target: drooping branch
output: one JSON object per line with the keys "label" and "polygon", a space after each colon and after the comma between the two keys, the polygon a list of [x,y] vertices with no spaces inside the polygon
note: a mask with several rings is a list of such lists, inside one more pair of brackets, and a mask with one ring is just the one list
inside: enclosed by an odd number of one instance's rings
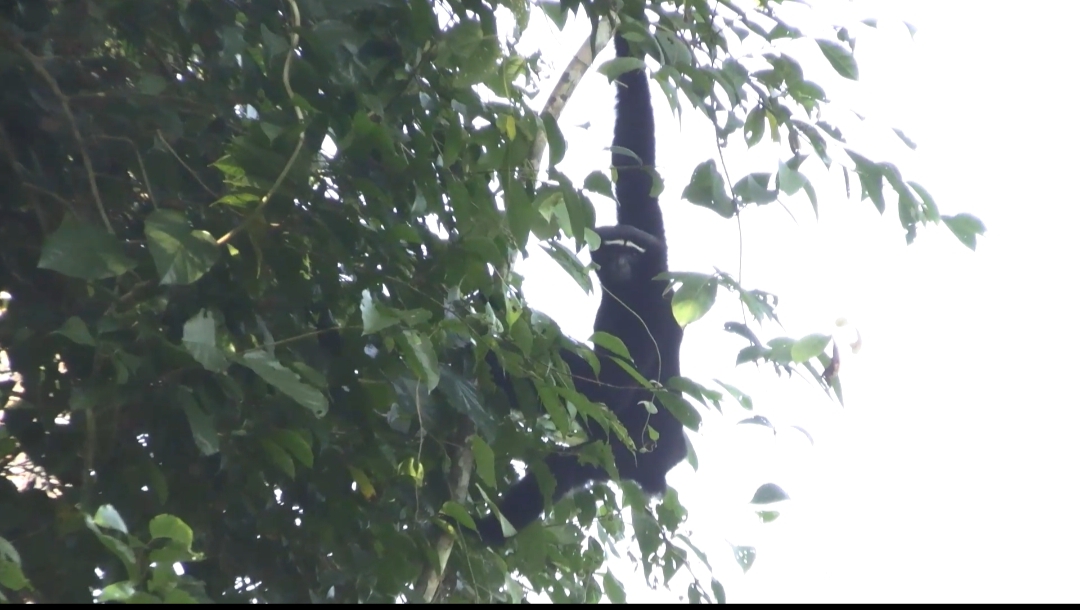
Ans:
{"label": "drooping branch", "polygon": [[90,156],[67,97],[45,66],[44,59],[35,55],[20,43],[16,41],[11,41],[12,46],[27,59],[34,69],[42,78],[59,101],[65,116],[70,124],[71,131],[82,160],[89,182],[93,198],[98,212],[105,226],[109,233],[115,233],[108,218],[98,186],[96,176]]}
{"label": "drooping branch", "polygon": [[[553,89],[540,115],[548,114],[557,122],[570,97],[595,59],[597,52],[608,44],[612,37],[613,30],[611,21],[607,19],[600,19],[595,30],[595,36],[588,37],[571,60]],[[529,159],[529,169],[537,176],[547,139],[547,133],[542,130],[537,134]]]}
{"label": "drooping branch", "polygon": [[[471,445],[468,441],[468,436],[472,431],[470,426],[465,426],[458,445],[460,449],[448,477],[451,486],[450,497],[452,501],[464,505],[468,492],[474,461]],[[455,541],[455,537],[449,533],[443,532],[439,536],[435,543],[435,551],[438,558],[438,565],[431,565],[426,568],[418,581],[418,589],[421,593],[424,601],[430,604],[438,591],[443,579],[447,562]]]}

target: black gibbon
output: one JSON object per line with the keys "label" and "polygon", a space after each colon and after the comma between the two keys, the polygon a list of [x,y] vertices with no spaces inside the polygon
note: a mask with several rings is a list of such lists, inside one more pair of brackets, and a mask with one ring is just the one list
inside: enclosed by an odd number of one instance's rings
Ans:
{"label": "black gibbon", "polygon": [[[592,254],[603,292],[593,330],[607,332],[623,341],[639,373],[646,379],[663,383],[680,374],[679,355],[683,332],[673,315],[666,281],[653,278],[667,270],[667,249],[658,198],[651,196],[652,177],[645,168],[655,168],[655,130],[647,78],[643,69],[625,72],[617,78],[616,117],[612,159],[616,174],[616,193],[618,201],[618,225],[596,229],[602,244]],[[687,447],[682,424],[645,388],[613,360],[608,350],[596,347],[601,366],[598,378],[584,359],[567,349],[560,353],[572,373],[576,390],[593,402],[604,403],[617,416],[638,449],[635,453],[617,438],[609,439],[620,478],[637,482],[647,494],[658,495],[666,492],[666,473],[686,457]],[[531,472],[507,491],[498,504],[500,512],[518,531],[540,517],[545,503],[535,474]],[[549,455],[544,461],[556,481],[552,502],[592,482],[611,479],[602,467],[580,463],[574,452],[560,452]],[[497,517],[493,514],[476,521],[481,540],[490,545],[501,545],[505,540]],[[515,394],[503,370],[493,366],[495,382],[513,399]],[[608,434],[591,418],[585,422],[590,440],[603,439]],[[615,41],[617,57],[630,57],[628,41],[617,35]],[[641,161],[618,151],[622,148],[633,152]],[[643,404],[651,401],[656,406],[654,414]],[[649,427],[659,434],[654,443]]]}

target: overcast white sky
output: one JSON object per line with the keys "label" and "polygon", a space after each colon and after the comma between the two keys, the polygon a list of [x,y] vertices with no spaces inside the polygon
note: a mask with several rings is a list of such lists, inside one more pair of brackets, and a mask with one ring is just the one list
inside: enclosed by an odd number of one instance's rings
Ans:
{"label": "overcast white sky", "polygon": [[[893,203],[882,218],[869,202],[845,201],[840,174],[812,176],[822,205],[818,221],[803,198],[785,200],[793,218],[778,205],[750,208],[742,215],[742,243],[736,225],[679,199],[694,165],[716,153],[707,127],[687,114],[681,127],[654,87],[659,138],[658,163],[668,188],[662,196],[674,270],[737,270],[741,248],[743,285],[779,294],[782,329],[762,330],[762,337],[836,332],[835,319],[845,317],[864,339],[860,354],[841,353],[846,408],[832,402],[805,379],[778,379],[771,370],[733,366],[741,341],[722,331],[723,322],[743,319],[734,300],[721,298],[708,317],[689,326],[682,353],[683,373],[703,382],[717,377],[752,393],[758,411],[778,425],[802,425],[816,444],[793,430],[733,425],[746,414],[732,403],[722,416],[709,414],[694,441],[701,468],[678,467],[669,478],[689,509],[694,542],[706,550],[731,602],[1080,601],[1075,582],[1080,572],[1078,406],[1075,388],[1067,383],[1078,340],[1075,232],[1080,215],[1071,182],[1080,130],[1071,114],[1078,5],[1064,0],[1027,5],[929,0],[843,2],[829,0],[795,23],[812,32],[814,18],[827,23],[834,10],[881,18],[879,30],[855,30],[861,81],[851,86],[835,77],[813,45],[787,49],[838,104],[871,118],[864,126],[841,111],[828,118],[846,127],[856,149],[897,162],[905,175],[930,189],[944,214],[971,212],[989,227],[975,254],[960,245],[944,227],[924,229],[912,246],[906,246]],[[560,168],[579,183],[589,171],[608,167],[614,88],[595,72],[587,76],[559,121],[571,147]],[[597,298],[587,296],[536,248],[522,265],[527,300],[581,340],[589,336]],[[588,32],[579,22],[561,32],[544,25],[533,27],[525,40],[541,46],[558,72]],[[792,495],[775,523],[761,525],[746,504],[759,484],[772,481]],[[733,175],[775,168],[776,152],[731,148],[724,155]],[[745,576],[732,559],[727,543],[757,546],[758,560]],[[638,600],[675,600],[673,593],[652,594],[639,588],[640,577],[624,571],[620,577]],[[598,224],[614,222],[614,204],[596,196]],[[897,126],[920,145],[908,152],[890,133]],[[913,42],[900,18],[919,27]]]}

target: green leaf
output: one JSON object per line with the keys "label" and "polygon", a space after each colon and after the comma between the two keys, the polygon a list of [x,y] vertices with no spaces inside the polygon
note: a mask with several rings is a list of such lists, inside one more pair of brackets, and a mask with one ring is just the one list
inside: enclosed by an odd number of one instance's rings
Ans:
{"label": "green leaf", "polygon": [[357,488],[364,497],[369,500],[375,497],[376,491],[371,481],[366,472],[360,468],[349,466],[348,469]]}
{"label": "green leaf", "polygon": [[323,393],[300,380],[297,374],[284,366],[266,352],[261,350],[254,350],[243,354],[236,362],[248,368],[269,384],[312,412],[317,418],[325,415],[328,409],[328,401]]}
{"label": "green leaf", "polygon": [[0,536],[0,561],[6,561],[21,565],[21,559],[19,553],[11,543],[6,539]]}
{"label": "green leaf", "polygon": [[546,244],[542,244],[543,249],[588,293],[592,293],[592,282],[588,273],[577,257],[563,245],[557,242]]}
{"label": "green leaf", "polygon": [[168,83],[164,78],[156,74],[144,74],[139,80],[137,87],[142,94],[155,96],[164,91]]}
{"label": "green leaf", "polygon": [[270,460],[275,465],[285,474],[291,479],[295,479],[295,465],[293,460],[285,450],[270,439],[265,438],[260,440],[260,444],[265,454]]}
{"label": "green leaf", "polygon": [[614,195],[612,191],[612,186],[610,178],[602,172],[595,170],[586,176],[583,185],[585,189],[608,197],[614,199]]}
{"label": "green leaf", "polygon": [[912,150],[917,150],[917,144],[899,129],[893,128],[894,132],[898,137],[906,146]]}
{"label": "green leaf", "polygon": [[475,531],[476,527],[474,520],[465,507],[453,501],[446,501],[440,509],[440,512],[450,517],[459,523],[466,526]]}
{"label": "green leaf", "polygon": [[813,334],[802,338],[795,342],[791,349],[791,353],[792,361],[796,363],[803,363],[815,357],[823,352],[831,339],[831,336],[820,334]]}
{"label": "green leaf", "polygon": [[777,485],[773,483],[768,483],[759,487],[750,502],[752,504],[768,504],[790,499],[788,495]]}
{"label": "green leaf", "polygon": [[362,334],[367,335],[372,334],[384,329],[398,324],[400,321],[397,317],[383,312],[380,304],[374,301],[370,291],[364,290],[362,294],[360,307],[362,319],[363,330]]}
{"label": "green leaf", "polygon": [[547,138],[549,153],[549,167],[553,167],[563,159],[567,147],[565,139],[556,121],[549,111],[542,114],[542,118]]}
{"label": "green leaf", "polygon": [[512,178],[505,186],[505,202],[507,221],[510,231],[519,250],[523,250],[528,242],[531,227],[534,223],[537,212],[528,198],[520,181]]}
{"label": "green leaf", "polygon": [[816,42],[823,53],[836,72],[843,77],[852,80],[858,80],[858,68],[854,57],[850,49],[846,46],[836,42],[823,39],[816,39]]}
{"label": "green leaf", "polygon": [[682,193],[682,197],[691,203],[705,207],[714,211],[723,217],[730,219],[735,215],[735,207],[732,200],[728,195],[724,187],[724,180],[717,170],[715,161],[711,159],[701,163],[695,168],[690,182]]}
{"label": "green leaf", "polygon": [[590,342],[609,351],[615,355],[625,359],[629,361],[633,360],[627,348],[621,339],[608,333],[601,331],[596,331],[589,339]]}
{"label": "green leaf", "polygon": [[597,71],[608,78],[609,82],[614,81],[619,75],[633,70],[644,69],[646,65],[642,59],[634,57],[617,57],[598,66]]}
{"label": "green leaf", "polygon": [[713,594],[713,602],[716,604],[726,604],[726,593],[721,583],[714,578],[711,582],[711,587]]}
{"label": "green leaf", "polygon": [[777,195],[777,191],[767,188],[772,175],[762,172],[758,172],[749,174],[736,182],[732,189],[733,193],[743,201],[751,203],[764,204],[770,203],[776,200]]}
{"label": "green leaf", "polygon": [[287,450],[295,460],[299,462],[307,468],[312,468],[314,457],[310,443],[300,434],[291,430],[279,429],[269,433],[269,438],[273,439],[275,443]]}
{"label": "green leaf", "polygon": [[752,147],[760,141],[764,133],[765,110],[760,106],[756,106],[748,112],[745,125],[744,136],[748,147]]}
{"label": "green leaf", "polygon": [[182,406],[189,423],[193,438],[196,446],[202,454],[207,456],[216,454],[220,451],[219,439],[213,418],[200,407],[188,388],[182,387],[176,392],[175,396]]}
{"label": "green leaf", "polygon": [[754,416],[740,421],[739,420],[738,425],[748,424],[755,425],[759,425],[771,429],[775,431],[775,427],[765,416],[759,415]]}
{"label": "green leaf", "polygon": [[[790,196],[802,189],[808,184],[807,178],[798,171],[798,165],[794,163],[797,159],[793,159],[788,162],[780,162],[778,170],[777,179],[778,185],[781,191]],[[796,167],[792,167],[793,163]]]}
{"label": "green leaf", "polygon": [[95,280],[119,276],[135,268],[136,263],[125,254],[119,239],[96,226],[80,222],[69,215],[65,215],[58,229],[46,237],[38,264],[39,268],[49,269],[71,277],[87,280]]}
{"label": "green leaf", "polygon": [[222,372],[228,367],[228,362],[223,351],[218,348],[216,339],[217,331],[216,321],[208,311],[202,310],[184,324],[182,339],[182,343],[186,351],[205,368],[212,372]]}
{"label": "green leaf", "polygon": [[97,525],[119,531],[127,534],[128,532],[126,525],[117,510],[111,504],[106,504],[99,507],[93,518],[93,522]]}
{"label": "green leaf", "polygon": [[976,247],[976,236],[984,234],[986,229],[981,220],[975,216],[965,213],[953,216],[942,216],[942,219],[955,236],[965,245],[974,251]]}
{"label": "green leaf", "polygon": [[761,519],[762,523],[769,523],[775,521],[780,515],[780,513],[776,511],[756,511],[757,516]]}
{"label": "green leaf", "polygon": [[182,520],[175,516],[168,514],[160,514],[151,519],[149,526],[149,531],[152,539],[168,539],[175,542],[186,550],[190,550],[193,542],[194,536],[192,529]]}
{"label": "green leaf", "polygon": [[618,604],[626,604],[626,596],[623,584],[608,570],[603,574],[603,582],[604,592],[611,603]]}
{"label": "green leaf", "polygon": [[182,214],[171,210],[156,210],[147,217],[145,224],[145,234],[149,251],[155,263],[162,285],[184,285],[192,283],[199,279],[217,262],[221,251],[214,239],[207,231],[194,230]]}
{"label": "green leaf", "polygon": [[107,585],[102,590],[96,601],[101,603],[108,602],[120,602],[127,601],[137,594],[135,583],[128,581],[122,581]]}
{"label": "green leaf", "polygon": [[23,573],[21,565],[21,559],[17,551],[11,543],[2,537],[0,537],[0,586],[1,586],[13,591],[17,591],[30,586],[30,583]]}
{"label": "green leaf", "polygon": [[[536,389],[542,405],[556,427],[556,429],[565,434],[569,434],[570,430],[570,419],[566,406],[558,399],[558,395],[554,389],[547,385],[541,385],[537,382]],[[581,405],[577,405],[579,410],[583,409]]]}
{"label": "green leaf", "polygon": [[476,435],[471,436],[471,445],[477,472],[483,482],[490,487],[495,487],[496,483],[494,463],[494,453],[491,447],[482,439]]}
{"label": "green leaf", "polygon": [[672,310],[677,322],[683,327],[699,319],[709,311],[715,302],[717,287],[716,277],[702,274],[687,274],[672,298]]}
{"label": "green leaf", "polygon": [[756,558],[756,550],[754,547],[744,546],[732,546],[733,553],[737,562],[745,573],[751,568]]}
{"label": "green leaf", "polygon": [[884,173],[879,165],[849,149],[844,150],[854,162],[862,190],[862,199],[870,198],[880,213],[885,213],[885,203],[883,193],[883,187]]}
{"label": "green leaf", "polygon": [[414,373],[425,381],[428,392],[433,391],[438,386],[440,377],[439,363],[433,347],[428,337],[411,330],[404,330],[403,333],[409,350],[405,351],[406,359]]}
{"label": "green leaf", "polygon": [[664,29],[658,29],[655,36],[656,41],[663,52],[663,63],[666,65],[672,65],[682,67],[686,67],[692,65],[692,58],[690,50],[684,41],[679,38],[674,32]]}
{"label": "green leaf", "polygon": [[66,320],[60,328],[49,334],[58,334],[67,337],[77,344],[89,346],[95,346],[96,342],[90,333],[89,329],[85,322],[79,317],[73,316]]}
{"label": "green leaf", "polygon": [[30,583],[23,573],[21,566],[16,563],[10,561],[0,560],[0,586],[13,591],[18,591],[23,589],[29,587]]}
{"label": "green leaf", "polygon": [[496,435],[497,424],[492,414],[482,403],[478,394],[475,384],[459,375],[450,368],[444,366],[441,371],[439,389],[446,397],[451,407],[471,420],[476,428],[485,439],[494,439]]}
{"label": "green leaf", "polygon": [[738,401],[743,408],[747,410],[752,410],[753,408],[752,398],[734,386],[716,380],[717,383],[734,398]]}
{"label": "green leaf", "polygon": [[687,400],[677,393],[666,391],[658,391],[657,395],[664,407],[681,423],[688,428],[695,431],[699,429],[701,421],[701,416],[697,411]]}

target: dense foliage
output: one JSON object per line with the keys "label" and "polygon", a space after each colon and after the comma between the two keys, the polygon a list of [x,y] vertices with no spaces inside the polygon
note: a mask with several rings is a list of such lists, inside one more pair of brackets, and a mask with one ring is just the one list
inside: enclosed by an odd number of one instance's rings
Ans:
{"label": "dense foliage", "polygon": [[[0,7],[0,271],[3,428],[0,437],[0,592],[7,599],[43,602],[148,601],[369,602],[430,599],[441,582],[438,600],[517,600],[526,586],[557,601],[621,599],[621,587],[604,569],[606,548],[633,533],[643,564],[669,578],[695,549],[678,532],[685,513],[673,492],[654,508],[634,489],[599,486],[560,504],[546,527],[530,526],[506,554],[456,545],[439,512],[464,519],[516,475],[510,458],[533,463],[556,441],[574,437],[573,417],[563,401],[576,393],[554,382],[557,348],[568,343],[551,321],[523,304],[511,262],[529,240],[538,241],[586,285],[589,276],[559,235],[583,248],[595,223],[590,193],[611,191],[605,167],[578,186],[556,171],[566,145],[554,118],[529,106],[541,63],[513,49],[531,18],[562,22],[567,11],[582,11],[598,22],[612,14],[610,1],[562,0],[533,13],[525,0],[13,0]],[[728,180],[711,160],[701,164],[682,196],[729,219],[748,204],[768,204],[782,194],[816,196],[798,167],[807,159],[844,158],[856,188],[882,210],[893,193],[909,239],[921,223],[941,221],[931,197],[889,165],[843,151],[843,135],[816,118],[824,94],[785,53],[769,53],[754,73],[727,53],[730,42],[799,37],[764,4],[750,13],[727,1],[682,0],[652,7],[659,80],[672,101],[704,113],[716,126],[718,143],[735,133],[756,145],[766,134],[789,150],[776,172]],[[756,320],[772,316],[771,297],[720,274],[676,276],[678,314],[688,323],[705,312],[721,287],[742,299]],[[807,367],[826,389],[838,390],[823,337],[752,344],[737,359]],[[492,349],[537,392],[538,401],[513,414],[492,386],[484,355]],[[684,379],[663,401],[687,423],[734,387],[704,388]],[[857,77],[847,29],[817,44],[841,76]],[[539,133],[547,137],[550,167],[538,178],[531,150]],[[972,246],[978,221],[962,215],[945,221]],[[610,413],[577,397],[574,409],[612,424]],[[722,597],[718,583],[694,583],[691,599]],[[498,31],[497,13],[510,11],[513,32]],[[601,68],[609,76],[627,68],[616,63]]]}

